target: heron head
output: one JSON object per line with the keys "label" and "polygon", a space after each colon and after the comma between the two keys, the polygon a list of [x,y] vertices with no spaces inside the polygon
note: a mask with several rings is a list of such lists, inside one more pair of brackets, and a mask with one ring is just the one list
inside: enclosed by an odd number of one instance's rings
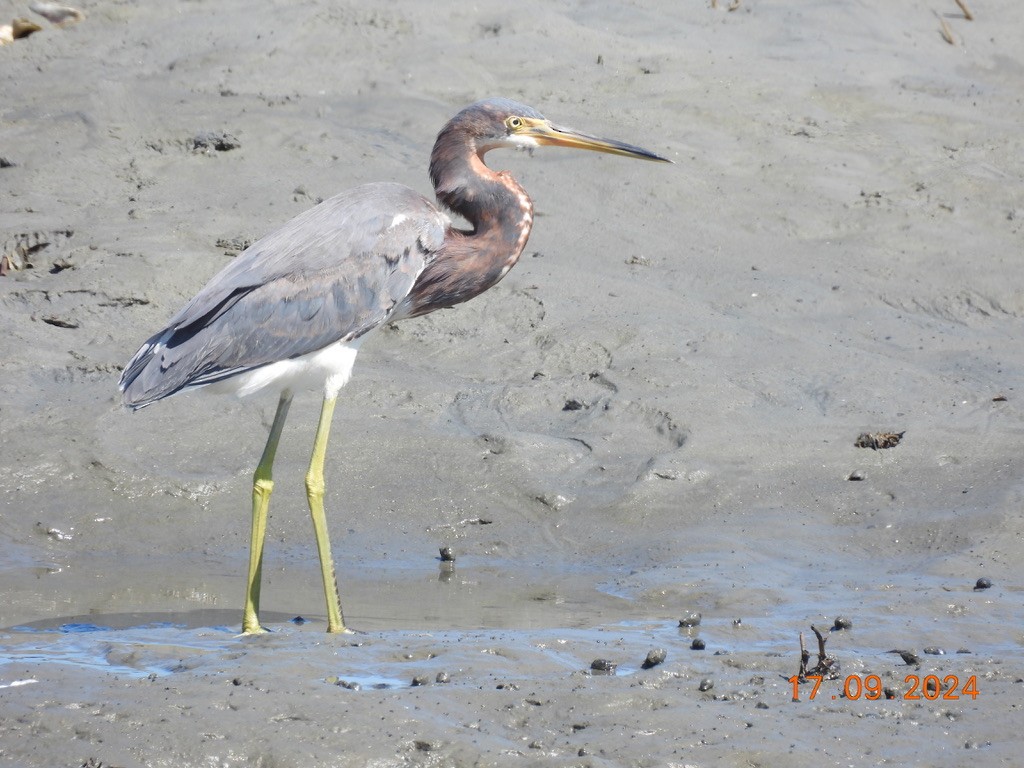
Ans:
{"label": "heron head", "polygon": [[504,98],[491,98],[474,103],[455,116],[449,125],[466,132],[472,139],[477,152],[481,156],[489,150],[503,147],[530,150],[540,146],[557,146],[594,151],[659,162],[672,162],[648,150],[616,140],[600,138],[562,126],[555,125],[532,107]]}

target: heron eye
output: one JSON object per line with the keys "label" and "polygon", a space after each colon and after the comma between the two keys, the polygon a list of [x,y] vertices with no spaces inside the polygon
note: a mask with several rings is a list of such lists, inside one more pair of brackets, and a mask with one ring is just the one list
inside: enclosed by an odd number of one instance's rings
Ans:
{"label": "heron eye", "polygon": [[523,127],[524,124],[522,118],[516,116],[512,116],[506,119],[506,126],[511,130],[517,130]]}

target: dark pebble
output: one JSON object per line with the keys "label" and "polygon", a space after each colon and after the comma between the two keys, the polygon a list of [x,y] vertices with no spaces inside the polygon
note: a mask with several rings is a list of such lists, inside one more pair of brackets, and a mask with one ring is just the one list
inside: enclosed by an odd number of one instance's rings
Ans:
{"label": "dark pebble", "polygon": [[590,667],[592,671],[601,674],[614,674],[617,668],[617,664],[614,662],[607,659],[602,659],[598,658],[592,662]]}
{"label": "dark pebble", "polygon": [[769,705],[768,705],[764,702],[758,702],[755,706],[756,709],[769,709]]}
{"label": "dark pebble", "polygon": [[344,680],[338,680],[335,684],[346,689],[354,691],[361,691],[361,685],[357,682],[352,682]]}
{"label": "dark pebble", "polygon": [[412,686],[424,686],[429,684],[430,680],[429,676],[425,675],[419,675],[414,677],[411,683]]}
{"label": "dark pebble", "polygon": [[897,694],[896,690],[890,687],[883,688],[884,697],[888,700],[893,700],[897,698]]}
{"label": "dark pebble", "polygon": [[984,577],[980,577],[977,581],[973,590],[978,591],[988,589],[992,587],[993,583],[990,578]]}
{"label": "dark pebble", "polygon": [[691,650],[705,650],[706,645],[704,640],[700,638],[695,638],[691,644]]}
{"label": "dark pebble", "polygon": [[849,481],[863,481],[865,478],[864,472],[857,470],[854,471],[849,473],[846,479]]}
{"label": "dark pebble", "polygon": [[450,675],[446,672],[441,671],[437,674],[435,678],[435,682],[441,684],[450,683]]}
{"label": "dark pebble", "polygon": [[706,678],[701,680],[698,686],[698,691],[705,692],[711,690],[714,686],[713,680]]}
{"label": "dark pebble", "polygon": [[896,653],[898,653],[907,665],[920,665],[920,658],[915,652],[907,650],[897,650]]}
{"label": "dark pebble", "polygon": [[937,647],[932,646],[923,648],[923,653],[929,655],[944,655],[946,651]]}
{"label": "dark pebble", "polygon": [[446,546],[439,549],[440,559],[444,562],[454,562],[456,558],[450,546]]}
{"label": "dark pebble", "polygon": [[833,626],[833,630],[844,630],[851,629],[853,625],[853,621],[845,617],[840,616],[835,618]]}
{"label": "dark pebble", "polygon": [[679,620],[679,626],[689,628],[700,625],[702,617],[699,612],[692,611],[686,613]]}
{"label": "dark pebble", "polygon": [[667,653],[665,649],[654,649],[648,653],[642,665],[642,669],[649,669],[658,665],[664,662],[667,656]]}
{"label": "dark pebble", "polygon": [[301,616],[297,616],[290,620],[293,624],[298,625],[302,625],[308,621]]}

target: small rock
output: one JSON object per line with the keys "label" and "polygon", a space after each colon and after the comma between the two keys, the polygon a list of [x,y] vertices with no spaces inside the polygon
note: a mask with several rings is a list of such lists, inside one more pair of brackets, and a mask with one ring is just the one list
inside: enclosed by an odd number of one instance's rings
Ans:
{"label": "small rock", "polygon": [[591,664],[590,668],[592,672],[600,674],[615,674],[617,667],[617,663],[607,659],[603,659],[599,658],[594,660]]}
{"label": "small rock", "polygon": [[665,649],[654,649],[648,653],[642,665],[642,669],[650,669],[664,662],[667,656],[667,653]]}
{"label": "small rock", "polygon": [[419,675],[412,678],[411,685],[415,687],[429,685],[430,679],[428,675]]}
{"label": "small rock", "polygon": [[845,478],[849,481],[862,481],[866,478],[863,472],[859,470],[855,470],[848,474],[849,475]]}
{"label": "small rock", "polygon": [[705,641],[700,638],[695,638],[692,642],[690,646],[691,650],[696,650],[700,651],[705,650],[706,646]]}
{"label": "small rock", "polygon": [[442,671],[437,674],[435,678],[435,682],[441,684],[450,683],[450,675],[446,672]]}
{"label": "small rock", "polygon": [[679,620],[679,627],[691,628],[700,625],[702,617],[700,613],[695,611],[691,611],[684,614]]}
{"label": "small rock", "polygon": [[993,583],[990,578],[984,577],[980,577],[977,581],[973,590],[978,591],[988,589],[992,587]]}
{"label": "small rock", "polygon": [[854,445],[859,448],[870,448],[873,450],[892,448],[899,444],[902,438],[905,433],[880,432],[882,433],[862,433],[857,438]]}
{"label": "small rock", "polygon": [[851,629],[853,625],[853,621],[845,617],[840,616],[835,618],[833,626],[833,630],[844,630]]}
{"label": "small rock", "polygon": [[441,561],[444,562],[455,562],[456,557],[452,550],[450,546],[445,546],[440,548],[439,552]]}
{"label": "small rock", "polygon": [[930,646],[923,649],[923,653],[929,655],[944,655],[945,651],[942,649],[934,646]]}
{"label": "small rock", "polygon": [[919,665],[921,661],[919,656],[914,652],[910,650],[898,650],[898,649],[891,652],[898,653],[907,665]]}
{"label": "small rock", "polygon": [[706,678],[701,680],[698,686],[698,690],[702,692],[706,692],[710,690],[715,686],[713,682],[710,678]]}

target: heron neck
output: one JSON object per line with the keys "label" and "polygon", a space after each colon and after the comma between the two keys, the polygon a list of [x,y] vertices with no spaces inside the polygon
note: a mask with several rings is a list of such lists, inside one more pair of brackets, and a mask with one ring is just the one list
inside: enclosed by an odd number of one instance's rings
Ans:
{"label": "heron neck", "polygon": [[[463,217],[472,226],[471,237],[492,237],[497,233],[509,245],[518,246],[517,256],[525,246],[533,221],[533,204],[526,192],[508,171],[493,172],[476,152],[472,152],[456,161],[446,157],[441,164],[433,162],[431,170],[438,199],[444,206]],[[435,174],[439,166],[444,169]]]}
{"label": "heron neck", "polygon": [[496,173],[490,170],[475,153],[464,159],[439,156],[436,147],[430,170],[438,199],[443,205],[464,218],[471,226],[470,231],[450,228],[446,234],[444,244],[421,274],[400,314],[404,316],[416,316],[466,301],[488,289],[502,279],[518,260],[524,249],[532,227],[533,217],[532,201],[508,172]]}

